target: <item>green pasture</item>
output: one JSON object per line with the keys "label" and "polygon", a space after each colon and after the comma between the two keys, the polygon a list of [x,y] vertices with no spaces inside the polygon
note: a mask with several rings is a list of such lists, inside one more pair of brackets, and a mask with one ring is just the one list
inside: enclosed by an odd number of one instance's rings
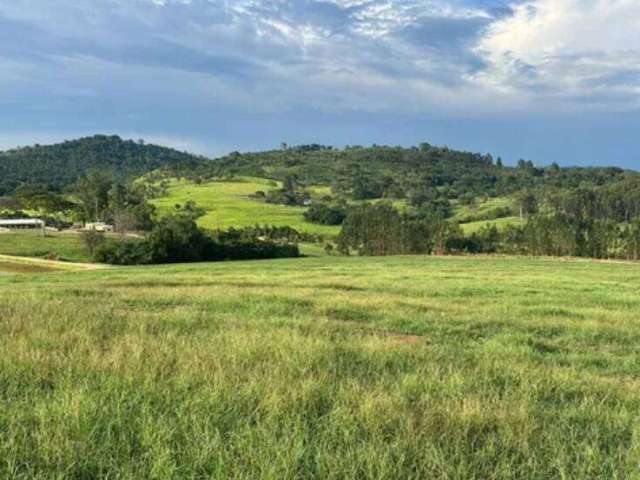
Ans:
{"label": "green pasture", "polygon": [[459,258],[417,257],[357,258],[324,257],[271,261],[123,268],[100,271],[4,275],[0,282],[0,478],[35,479],[143,478],[412,479],[627,479],[640,477],[640,265],[631,263],[487,257]]}
{"label": "green pasture", "polygon": [[48,232],[44,238],[40,231],[21,231],[23,232],[0,233],[0,254],[29,257],[46,258],[65,261],[84,262],[90,261],[89,256],[84,246],[80,235],[75,233],[54,233]]}
{"label": "green pasture", "polygon": [[[177,204],[184,205],[188,201],[193,201],[208,213],[197,221],[202,227],[210,229],[225,229],[231,227],[246,227],[259,225],[289,226],[303,232],[334,236],[339,233],[339,227],[318,225],[305,221],[303,217],[306,208],[270,204],[249,197],[258,191],[266,192],[280,187],[276,183],[265,179],[253,178],[240,178],[229,181],[214,181],[198,184],[185,180],[172,180],[169,185],[168,196],[156,199],[151,202],[158,208],[160,214],[165,214],[174,210]],[[316,200],[330,193],[327,187],[315,187],[310,190]]]}

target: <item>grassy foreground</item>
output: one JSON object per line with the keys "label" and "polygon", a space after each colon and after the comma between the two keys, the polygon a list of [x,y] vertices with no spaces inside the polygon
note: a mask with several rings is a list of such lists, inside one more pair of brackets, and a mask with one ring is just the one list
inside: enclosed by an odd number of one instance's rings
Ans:
{"label": "grassy foreground", "polygon": [[0,277],[0,478],[477,478],[638,478],[640,470],[640,319],[640,266],[633,264],[503,258],[449,258],[403,257],[377,259],[327,258],[143,268]]}

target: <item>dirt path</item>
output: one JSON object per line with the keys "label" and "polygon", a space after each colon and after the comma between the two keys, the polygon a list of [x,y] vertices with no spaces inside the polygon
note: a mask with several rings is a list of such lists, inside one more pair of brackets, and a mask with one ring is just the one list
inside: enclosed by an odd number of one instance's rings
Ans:
{"label": "dirt path", "polygon": [[111,268],[107,265],[83,263],[65,262],[26,257],[13,256],[0,254],[0,264],[12,264],[17,266],[22,265],[26,267],[30,266],[36,269],[56,270],[60,271],[95,270]]}

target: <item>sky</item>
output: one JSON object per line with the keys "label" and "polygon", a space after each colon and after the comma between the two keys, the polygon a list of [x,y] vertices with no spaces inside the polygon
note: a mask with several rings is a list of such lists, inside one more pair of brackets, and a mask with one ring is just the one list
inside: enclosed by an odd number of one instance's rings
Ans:
{"label": "sky", "polygon": [[382,144],[410,146],[425,142],[500,156],[509,164],[523,158],[543,166],[555,161],[563,165],[612,165],[640,169],[640,0],[53,0],[13,0],[0,3],[0,150],[37,143],[45,144],[97,133],[117,134],[212,156],[230,152],[278,148],[283,141],[291,145],[317,143],[337,146]]}

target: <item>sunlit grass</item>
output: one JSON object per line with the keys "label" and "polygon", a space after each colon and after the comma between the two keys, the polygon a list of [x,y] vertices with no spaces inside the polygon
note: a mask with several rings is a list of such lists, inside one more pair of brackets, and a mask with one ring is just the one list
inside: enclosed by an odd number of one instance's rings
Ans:
{"label": "sunlit grass", "polygon": [[404,257],[374,258],[326,258],[115,269],[102,272],[62,273],[0,277],[0,478],[540,478],[635,478],[640,460],[640,330],[638,326],[640,270],[637,264],[537,259]]}
{"label": "sunlit grass", "polygon": [[[275,183],[268,180],[255,178],[241,178],[231,181],[215,181],[198,184],[184,180],[174,180],[170,182],[168,196],[152,200],[152,203],[157,206],[161,214],[172,211],[177,203],[183,205],[188,201],[193,201],[208,213],[197,221],[201,226],[210,229],[225,229],[231,227],[247,227],[259,225],[291,226],[299,231],[334,236],[339,233],[339,227],[318,225],[305,221],[303,217],[306,208],[269,204],[250,198],[257,190],[265,192],[278,188]],[[317,199],[329,193],[328,187],[317,187],[310,190]]]}
{"label": "sunlit grass", "polygon": [[89,261],[89,256],[82,242],[81,238],[78,234],[66,233],[54,233],[48,232],[44,238],[40,232],[32,231],[24,231],[22,232],[0,233],[0,254],[30,257],[49,258],[67,261],[84,262]]}
{"label": "sunlit grass", "polygon": [[465,223],[486,219],[494,216],[496,211],[509,209],[513,209],[513,200],[508,197],[497,197],[493,198],[488,198],[484,200],[478,198],[472,205],[466,205],[459,203],[455,204],[453,210],[454,220]]}
{"label": "sunlit grass", "polygon": [[524,222],[520,217],[516,216],[512,216],[508,217],[499,218],[494,220],[485,220],[459,224],[466,236],[476,232],[487,226],[495,226],[499,229],[502,229],[507,226],[520,226],[524,224]]}

